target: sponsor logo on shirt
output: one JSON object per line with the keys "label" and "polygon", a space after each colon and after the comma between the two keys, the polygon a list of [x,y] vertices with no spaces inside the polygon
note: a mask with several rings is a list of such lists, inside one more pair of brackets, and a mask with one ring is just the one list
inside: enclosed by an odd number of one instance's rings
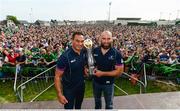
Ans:
{"label": "sponsor logo on shirt", "polygon": [[110,60],[114,60],[114,56],[112,55],[107,58]]}
{"label": "sponsor logo on shirt", "polygon": [[110,82],[111,81],[106,81],[106,84],[109,84]]}
{"label": "sponsor logo on shirt", "polygon": [[72,63],[76,61],[76,59],[74,59],[70,61]]}
{"label": "sponsor logo on shirt", "polygon": [[98,54],[94,54],[94,56],[98,56]]}

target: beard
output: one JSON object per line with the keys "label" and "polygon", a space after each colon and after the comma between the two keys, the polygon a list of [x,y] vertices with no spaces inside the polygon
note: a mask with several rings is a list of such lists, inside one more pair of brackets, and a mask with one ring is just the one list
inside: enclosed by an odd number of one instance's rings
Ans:
{"label": "beard", "polygon": [[101,43],[101,47],[106,50],[110,48],[111,48],[111,44],[106,45],[102,44]]}

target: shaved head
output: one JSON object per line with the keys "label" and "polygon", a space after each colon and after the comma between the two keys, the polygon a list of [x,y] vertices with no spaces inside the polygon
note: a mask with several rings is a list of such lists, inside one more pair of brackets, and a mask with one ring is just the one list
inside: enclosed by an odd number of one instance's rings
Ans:
{"label": "shaved head", "polygon": [[104,36],[108,36],[112,38],[112,33],[109,31],[104,31],[103,33],[102,31],[101,37]]}
{"label": "shaved head", "polygon": [[109,49],[110,48],[113,41],[112,37],[112,33],[109,31],[106,31],[102,32],[102,33],[100,37],[100,43],[102,48],[105,49]]}

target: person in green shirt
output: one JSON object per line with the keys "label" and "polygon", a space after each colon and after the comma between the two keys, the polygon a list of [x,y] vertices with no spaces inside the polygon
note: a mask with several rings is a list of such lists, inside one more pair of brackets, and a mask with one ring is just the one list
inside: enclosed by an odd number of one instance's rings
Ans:
{"label": "person in green shirt", "polygon": [[55,56],[51,51],[52,50],[47,49],[47,53],[46,50],[44,50],[46,49],[42,50],[44,52],[42,56],[43,60],[44,58],[44,63],[48,66],[50,67],[51,66],[55,65],[55,61],[56,57]]}

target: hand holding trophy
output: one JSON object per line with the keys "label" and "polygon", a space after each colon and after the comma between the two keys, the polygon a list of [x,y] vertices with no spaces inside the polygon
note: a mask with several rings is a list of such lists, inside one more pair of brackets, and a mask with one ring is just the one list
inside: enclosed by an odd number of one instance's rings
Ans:
{"label": "hand holding trophy", "polygon": [[89,76],[92,76],[93,75],[94,67],[94,59],[92,53],[92,44],[93,46],[92,40],[88,38],[88,40],[87,38],[84,42],[84,45],[87,50],[87,58],[88,62],[87,60],[88,64],[89,72]]}

